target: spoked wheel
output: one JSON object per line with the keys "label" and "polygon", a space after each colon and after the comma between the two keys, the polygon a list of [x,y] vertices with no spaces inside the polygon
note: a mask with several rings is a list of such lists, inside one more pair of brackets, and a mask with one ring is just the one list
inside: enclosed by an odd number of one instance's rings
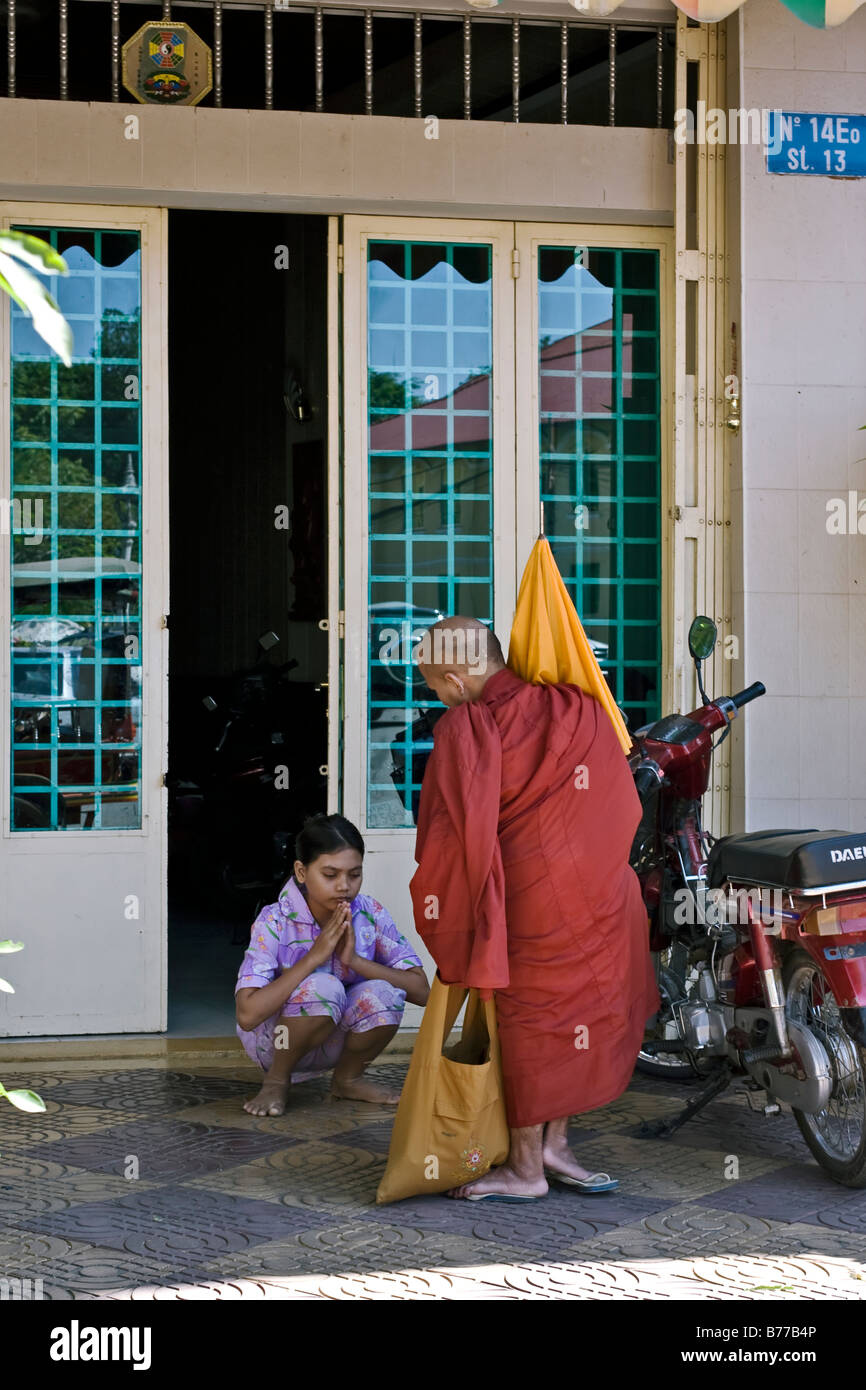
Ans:
{"label": "spoked wheel", "polygon": [[851,1039],[844,1028],[840,1011],[830,988],[816,963],[804,950],[792,951],[785,964],[783,976],[786,992],[786,1011],[790,1017],[811,1030],[823,1045],[829,1059],[833,1083],[830,1099],[825,1109],[814,1115],[794,1109],[794,1116],[807,1145],[821,1166],[837,1181],[849,1187],[866,1187],[866,1050]]}
{"label": "spoked wheel", "polygon": [[[666,1040],[679,1039],[679,1032],[673,1007],[697,997],[699,972],[689,965],[687,948],[679,943],[675,943],[664,952],[652,953],[661,1004],[659,1011],[645,1036],[645,1043],[662,1043]],[[646,1051],[642,1047],[636,1062],[637,1069],[647,1075],[681,1081],[696,1078],[696,1073],[681,1051],[667,1053],[661,1050]]]}

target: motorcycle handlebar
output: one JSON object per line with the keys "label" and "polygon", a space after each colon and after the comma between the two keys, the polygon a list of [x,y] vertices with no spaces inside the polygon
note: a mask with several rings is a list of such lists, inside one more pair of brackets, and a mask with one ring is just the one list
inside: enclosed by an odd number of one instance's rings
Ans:
{"label": "motorcycle handlebar", "polygon": [[766,688],[762,682],[755,682],[754,684],[731,697],[731,701],[738,710],[755,699],[766,694]]}
{"label": "motorcycle handlebar", "polygon": [[645,763],[638,765],[633,774],[635,787],[642,803],[647,799],[654,789],[660,785],[660,779],[656,766]]}

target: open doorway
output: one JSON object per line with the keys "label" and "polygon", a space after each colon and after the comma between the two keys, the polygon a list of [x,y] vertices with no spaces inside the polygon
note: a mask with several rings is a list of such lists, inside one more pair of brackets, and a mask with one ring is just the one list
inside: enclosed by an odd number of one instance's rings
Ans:
{"label": "open doorway", "polygon": [[175,211],[169,214],[169,372],[170,486],[168,1031],[175,1036],[224,1036],[234,1031],[233,988],[252,920],[262,904],[273,901],[291,869],[293,838],[305,815],[326,809],[328,646],[318,622],[327,616],[326,463],[327,218],[311,216]]}

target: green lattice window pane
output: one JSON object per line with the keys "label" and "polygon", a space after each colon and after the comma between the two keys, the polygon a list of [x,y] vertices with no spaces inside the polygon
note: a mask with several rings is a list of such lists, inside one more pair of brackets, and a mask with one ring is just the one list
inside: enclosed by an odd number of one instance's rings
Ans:
{"label": "green lattice window pane", "polygon": [[370,243],[368,257],[369,602],[371,619],[368,714],[368,825],[380,827],[410,826],[414,823],[425,763],[432,746],[432,724],[441,711],[411,664],[411,649],[426,629],[441,616],[458,613],[493,622],[491,363],[492,359],[492,262],[490,246],[391,241]]}
{"label": "green lattice window pane", "polygon": [[660,419],[658,254],[654,251],[549,247],[539,249],[539,359],[541,492],[547,534],[561,572],[617,700],[632,730],[658,715],[660,672]]}
{"label": "green lattice window pane", "polygon": [[51,354],[24,313],[12,305],[12,613],[12,829],[138,829],[141,824],[141,669],[140,588],[141,473],[140,250],[138,233],[53,229],[40,232],[66,259],[70,275],[44,277],[74,331],[73,364],[66,368]]}

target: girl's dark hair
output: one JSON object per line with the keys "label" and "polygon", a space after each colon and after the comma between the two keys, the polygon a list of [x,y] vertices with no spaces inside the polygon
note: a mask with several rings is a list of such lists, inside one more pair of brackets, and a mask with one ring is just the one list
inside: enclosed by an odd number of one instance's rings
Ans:
{"label": "girl's dark hair", "polygon": [[352,848],[364,855],[364,841],[356,826],[339,814],[317,814],[306,819],[295,840],[295,858],[306,866],[325,854],[338,852],[345,848]]}

